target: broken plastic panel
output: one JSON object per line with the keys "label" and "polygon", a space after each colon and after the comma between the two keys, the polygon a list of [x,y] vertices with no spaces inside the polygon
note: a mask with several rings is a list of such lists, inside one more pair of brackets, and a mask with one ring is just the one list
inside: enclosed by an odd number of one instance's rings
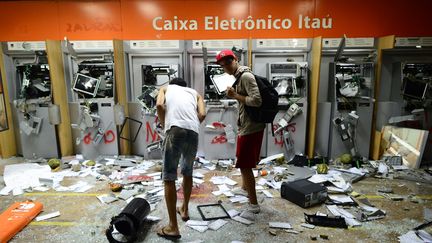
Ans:
{"label": "broken plastic panel", "polygon": [[41,127],[42,122],[42,118],[41,118],[34,116],[30,116],[28,120],[26,121],[21,121],[20,123],[20,127],[21,131],[25,133],[28,136],[32,134],[39,134]]}
{"label": "broken plastic panel", "polygon": [[167,84],[170,80],[177,77],[179,68],[179,65],[173,65],[157,64],[153,64],[151,65],[142,65],[142,79],[143,77],[142,84],[144,86],[155,86],[160,87]]}
{"label": "broken plastic panel", "polygon": [[39,64],[29,64],[21,65],[16,67],[18,79],[20,80],[19,95],[21,99],[36,99],[51,96],[51,85],[49,68],[48,64],[41,63]]}
{"label": "broken plastic panel", "polygon": [[222,205],[223,204],[217,203],[216,204],[200,205],[197,206],[197,208],[203,220],[207,221],[212,220],[222,219],[226,218],[230,218],[230,217],[228,213]]}
{"label": "broken plastic panel", "polygon": [[372,97],[372,82],[374,73],[373,72],[373,63],[336,63],[335,68],[335,81],[337,89],[336,93],[337,97],[341,99],[340,102],[348,102],[347,98],[358,97]]}
{"label": "broken plastic panel", "polygon": [[155,86],[151,86],[145,85],[142,88],[142,94],[137,97],[138,102],[142,105],[146,113],[153,114],[157,113],[156,112],[156,106],[157,96],[159,92],[159,91]]}
{"label": "broken plastic panel", "polygon": [[278,93],[279,95],[279,105],[285,105],[289,104],[289,100],[293,98],[302,98],[306,96],[306,87],[307,63],[303,62],[278,62],[274,63],[268,63],[268,76],[271,83]]}

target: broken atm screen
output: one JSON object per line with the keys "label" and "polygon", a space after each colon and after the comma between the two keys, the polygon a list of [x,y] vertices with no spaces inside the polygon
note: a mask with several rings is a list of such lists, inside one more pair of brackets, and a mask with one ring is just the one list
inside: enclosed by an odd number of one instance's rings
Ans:
{"label": "broken atm screen", "polygon": [[74,91],[82,93],[91,95],[95,97],[97,93],[99,87],[100,81],[99,79],[94,78],[81,74],[77,74],[73,88]]}

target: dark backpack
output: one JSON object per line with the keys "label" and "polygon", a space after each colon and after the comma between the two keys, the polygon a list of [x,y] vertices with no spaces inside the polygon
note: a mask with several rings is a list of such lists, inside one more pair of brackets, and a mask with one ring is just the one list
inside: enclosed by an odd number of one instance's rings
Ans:
{"label": "dark backpack", "polygon": [[[279,101],[278,93],[267,79],[267,78],[259,76],[254,74],[255,79],[262,99],[262,103],[260,107],[254,107],[245,105],[245,110],[248,115],[253,121],[263,123],[272,123],[275,117],[278,112],[278,99]],[[238,83],[240,79],[244,72],[243,72],[233,85],[234,88]]]}

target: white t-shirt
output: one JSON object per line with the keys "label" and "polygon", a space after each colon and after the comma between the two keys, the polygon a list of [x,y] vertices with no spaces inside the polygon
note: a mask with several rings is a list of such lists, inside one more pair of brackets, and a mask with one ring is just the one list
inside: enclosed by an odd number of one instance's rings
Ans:
{"label": "white t-shirt", "polygon": [[199,134],[199,127],[200,123],[198,119],[197,104],[197,99],[198,95],[195,90],[187,87],[183,87],[178,85],[168,85],[165,95],[166,114],[165,115],[165,131],[169,130],[172,126],[176,126],[182,128],[192,130]]}

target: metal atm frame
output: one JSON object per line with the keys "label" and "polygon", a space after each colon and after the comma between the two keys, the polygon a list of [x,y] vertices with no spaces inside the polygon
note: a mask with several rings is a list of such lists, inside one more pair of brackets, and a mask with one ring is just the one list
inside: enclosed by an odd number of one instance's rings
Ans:
{"label": "metal atm frame", "polygon": [[[267,77],[270,82],[272,82],[271,65],[274,64],[293,65],[304,68],[305,93],[303,97],[290,99],[290,102],[297,104],[303,111],[294,117],[289,123],[286,129],[290,131],[294,147],[295,154],[306,154],[307,121],[308,107],[308,78],[309,74],[308,67],[309,54],[311,47],[311,42],[307,39],[257,39],[252,41],[252,71],[257,75]],[[280,99],[279,106],[280,110],[276,116],[273,123],[273,128],[268,123],[265,133],[261,150],[261,157],[265,157],[284,152],[284,139],[281,131],[273,136],[272,131],[277,129],[277,123],[285,114],[289,106],[287,101]],[[281,75],[287,75],[286,73]]]}
{"label": "metal atm frame", "polygon": [[[337,51],[340,44],[341,38],[324,38],[322,43],[323,47],[322,51],[321,60],[319,92],[318,97],[318,105],[317,120],[315,149],[314,153],[317,155],[327,157],[332,160],[331,154],[329,154],[329,139],[332,134],[330,131],[331,126],[333,126],[332,107],[332,101],[329,97],[329,93],[331,88],[331,80],[329,80],[330,74],[331,72],[330,63],[333,63],[338,51]],[[352,38],[354,39],[347,38],[345,47],[342,53],[344,57],[352,59],[358,62],[367,59],[373,59],[375,51],[375,38]],[[373,106],[371,106],[371,112],[366,115],[372,117],[372,110]],[[370,142],[368,139],[365,145],[369,146]],[[370,155],[366,154],[366,158]]]}
{"label": "metal atm frame", "polygon": [[[132,137],[137,133],[135,141],[131,141],[132,152],[137,155],[143,156],[150,159],[162,159],[160,138],[156,126],[158,122],[156,113],[155,100],[157,96],[158,89],[168,84],[169,80],[175,77],[184,78],[185,59],[184,40],[131,40],[124,42],[124,48],[127,59],[126,65],[129,73],[127,81],[129,117],[133,119],[129,123],[130,133]],[[137,98],[142,96],[147,95],[147,103]],[[153,81],[149,78],[152,74],[155,76]],[[154,102],[148,102],[149,98]]]}
{"label": "metal atm frame", "polygon": [[[75,153],[81,154],[87,159],[95,159],[100,156],[109,155],[113,156],[119,154],[119,139],[117,129],[119,122],[115,101],[115,82],[113,50],[113,41],[63,41],[62,43],[64,54],[65,72],[70,114],[72,129],[72,135]],[[98,95],[94,96],[79,92],[73,91],[77,86],[78,78],[78,74],[90,80],[97,80],[99,86]]]}
{"label": "metal atm frame", "polygon": [[[372,118],[373,108],[375,64],[372,62],[349,62],[345,63],[338,62],[334,63],[330,63],[329,84],[329,100],[332,104],[331,120],[329,130],[330,132],[328,153],[329,157],[334,159],[342,154],[347,153],[356,156],[367,158],[369,157],[369,143],[371,138]],[[358,95],[351,97],[341,94],[342,87],[337,86],[343,81],[349,91],[349,83],[364,82],[361,84],[352,85],[358,88]],[[353,148],[347,148],[347,143],[351,140]],[[348,131],[352,126],[354,132]],[[349,73],[354,69],[355,73]],[[350,113],[354,111],[357,113]]]}
{"label": "metal atm frame", "polygon": [[[45,158],[58,158],[60,154],[57,142],[56,121],[55,117],[59,115],[52,101],[52,94],[51,77],[49,73],[49,66],[47,60],[45,41],[38,42],[11,42],[3,43],[5,52],[4,60],[5,64],[9,90],[10,101],[4,102],[11,102],[12,118],[16,126],[14,126],[17,146],[17,153],[28,159]],[[25,92],[33,97],[27,99],[20,97],[20,89],[24,87],[23,80],[26,75],[38,75],[38,79],[28,80],[28,87]],[[42,77],[50,80],[50,88],[46,87],[46,80],[38,80]],[[18,67],[27,68],[18,72]],[[31,82],[36,80],[38,83]]]}
{"label": "metal atm frame", "polygon": [[[210,160],[217,159],[235,159],[237,131],[238,104],[236,100],[225,98],[217,100],[206,100],[205,85],[204,61],[203,44],[207,49],[207,57],[210,65],[218,66],[215,62],[218,51],[235,47],[243,48],[247,47],[247,40],[239,39],[233,39],[231,40],[194,40],[186,42],[188,69],[187,77],[189,77],[191,83],[191,87],[195,89],[205,99],[207,114],[206,118],[201,124],[199,138],[198,155]],[[247,56],[243,53],[241,57],[240,65],[245,65],[245,61]]]}
{"label": "metal atm frame", "polygon": [[[426,114],[429,115],[432,110],[430,102],[426,105],[427,99],[422,102],[428,107],[421,111],[415,112],[415,109],[407,107],[407,103],[401,94],[402,88],[403,65],[409,63],[432,64],[432,49],[427,47],[417,48],[415,43],[411,46],[398,45],[407,38],[396,38],[395,48],[387,50],[383,50],[382,67],[382,71],[380,84],[381,86],[377,102],[376,130],[381,131],[382,127],[386,125],[392,125],[405,127],[409,127],[431,131],[432,127],[432,123],[430,119],[426,119]],[[431,136],[430,134],[423,153],[422,164],[429,163],[432,161]],[[429,93],[432,87],[429,84]],[[402,118],[408,118],[403,121]]]}

